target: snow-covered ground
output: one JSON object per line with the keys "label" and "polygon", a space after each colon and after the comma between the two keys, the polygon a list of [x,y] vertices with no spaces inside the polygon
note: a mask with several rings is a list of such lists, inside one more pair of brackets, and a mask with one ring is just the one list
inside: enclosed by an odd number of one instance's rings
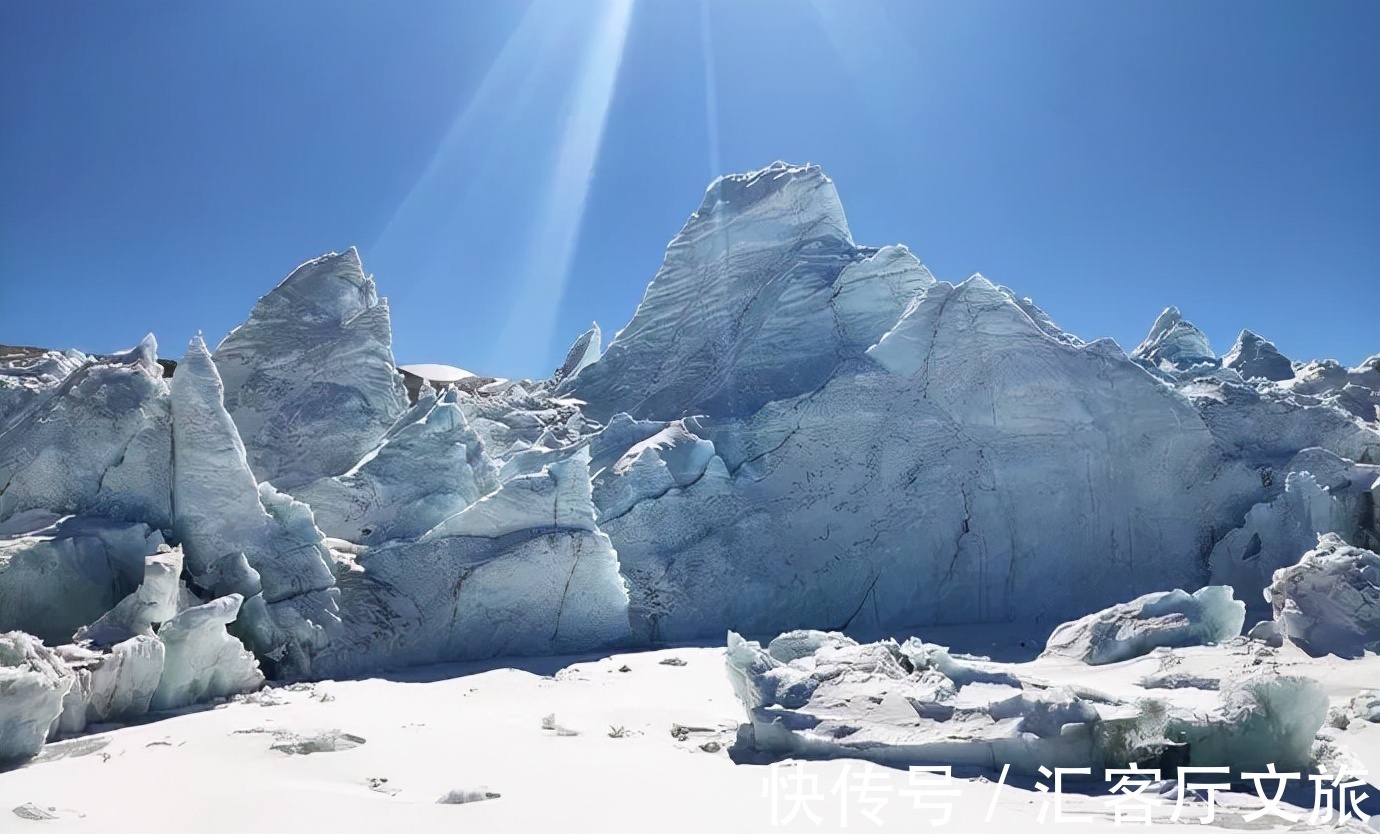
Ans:
{"label": "snow-covered ground", "polygon": [[[49,745],[35,762],[0,775],[1,831],[90,832],[333,832],[737,832],[867,830],[929,831],[945,812],[915,804],[945,804],[944,797],[916,797],[909,773],[853,760],[736,763],[729,752],[745,713],[730,687],[721,647],[662,649],[607,657],[531,659],[512,669],[450,664],[382,677],[271,688],[214,708]],[[1054,800],[1027,781],[1002,785],[991,775],[956,780],[951,817],[941,830],[1008,832],[1031,827],[1094,832],[1120,830],[1102,784],[1066,789],[1061,802],[1065,822],[1056,822]],[[1288,645],[1270,660],[1281,674],[1303,672],[1322,682],[1335,708],[1380,680],[1380,657],[1312,659]],[[1066,658],[1044,658],[1017,665],[1023,673],[1133,696],[1139,679],[1161,667],[1157,655],[1096,668]],[[1312,830],[1276,817],[1243,820],[1263,803],[1248,790],[1218,795],[1214,826],[1236,830]],[[1213,676],[1249,663],[1246,644],[1174,650],[1182,670]],[[1353,719],[1346,730],[1329,731],[1374,774],[1380,774],[1380,725]],[[1155,830],[1202,830],[1203,803],[1186,803],[1179,824],[1172,823],[1173,799],[1155,804]],[[334,732],[336,750],[301,755],[278,749]],[[57,818],[30,822],[10,812],[28,802]],[[497,797],[456,805],[437,803],[453,790]],[[1005,640],[993,634],[969,633],[973,647]],[[1306,818],[1312,808],[1285,808]]]}

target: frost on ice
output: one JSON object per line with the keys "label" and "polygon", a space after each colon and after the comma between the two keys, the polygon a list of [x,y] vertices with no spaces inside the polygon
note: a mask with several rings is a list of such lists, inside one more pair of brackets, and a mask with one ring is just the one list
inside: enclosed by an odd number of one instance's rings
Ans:
{"label": "frost on ice", "polygon": [[[854,241],[833,183],[818,167],[781,164],[716,180],[674,240],[633,317],[607,344],[597,325],[579,337],[550,379],[507,380],[419,365],[410,389],[395,368],[388,307],[353,249],[307,261],[264,297],[213,352],[195,339],[168,381],[152,338],[117,356],[7,348],[0,352],[0,627],[41,637],[67,669],[60,729],[254,686],[259,677],[310,678],[439,661],[572,651],[794,629],[879,630],[968,622],[1065,623],[1061,646],[1094,663],[1166,645],[1217,640],[1239,630],[1240,602],[1263,608],[1265,590],[1325,534],[1362,549],[1380,547],[1374,507],[1380,482],[1380,355],[1349,369],[1333,361],[1293,362],[1247,330],[1223,358],[1175,307],[1165,310],[1130,355],[1109,339],[1086,342],[1061,330],[1034,302],[980,276],[941,282],[904,246],[867,247]],[[1333,645],[1337,618],[1366,629],[1364,571],[1300,568],[1285,583],[1277,627],[1311,646]],[[1047,713],[1118,722],[1124,706],[1022,687],[1012,716],[1038,727]],[[1008,675],[934,650],[911,651],[958,689],[1016,686]],[[906,655],[852,647],[883,666]],[[1311,600],[1352,600],[1326,615]]]}

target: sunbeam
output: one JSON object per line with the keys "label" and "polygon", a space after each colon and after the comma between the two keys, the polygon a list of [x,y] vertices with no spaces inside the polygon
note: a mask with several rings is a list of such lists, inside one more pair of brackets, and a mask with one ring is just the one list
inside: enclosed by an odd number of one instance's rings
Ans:
{"label": "sunbeam", "polygon": [[717,78],[715,70],[709,6],[711,0],[700,0],[700,28],[702,57],[704,72],[704,81],[706,126],[710,167],[709,176],[711,180],[723,174],[720,157],[717,92]]}
{"label": "sunbeam", "polygon": [[530,368],[549,358],[558,313],[578,239],[587,199],[616,85],[633,10],[633,0],[607,0],[594,35],[585,46],[561,133],[550,184],[529,237],[528,255],[520,276],[522,285],[499,340],[499,357],[509,367]]}
{"label": "sunbeam", "polygon": [[[546,29],[540,3],[534,3],[528,8],[470,98],[459,111],[425,167],[391,215],[370,249],[377,249],[386,243],[395,226],[406,221],[408,215],[424,203],[423,192],[439,186],[445,172],[452,168],[462,144],[482,134],[488,137],[487,146],[481,158],[490,154],[506,124],[511,122],[535,88],[541,66],[532,56],[541,54]],[[485,123],[485,115],[495,110],[502,114],[503,124]],[[500,96],[501,91],[517,87],[517,95]],[[465,194],[450,195],[457,204]],[[473,174],[471,170],[463,181],[473,182]],[[450,170],[452,177],[460,172]]]}

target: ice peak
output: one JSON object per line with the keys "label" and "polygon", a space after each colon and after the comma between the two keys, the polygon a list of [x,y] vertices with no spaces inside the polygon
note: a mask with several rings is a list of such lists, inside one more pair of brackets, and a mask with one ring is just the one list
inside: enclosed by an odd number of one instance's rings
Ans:
{"label": "ice peak", "polygon": [[996,285],[984,277],[981,273],[975,272],[968,278],[958,284],[955,289],[961,289],[965,291],[975,291],[979,292],[996,290]]}
{"label": "ice peak", "polygon": [[154,377],[162,377],[162,370],[157,361],[157,342],[154,334],[150,333],[143,337],[137,345],[127,350],[111,355],[107,361],[113,364],[133,366],[137,367]]}
{"label": "ice peak", "polygon": [[602,332],[597,322],[593,322],[591,328],[578,337],[569,350],[561,366],[556,372],[556,378],[562,380],[574,377],[584,368],[598,361],[602,350]]}
{"label": "ice peak", "polygon": [[1185,370],[1202,365],[1218,365],[1218,360],[1205,334],[1183,318],[1178,308],[1170,305],[1156,319],[1144,341],[1132,351],[1131,357],[1166,371]]}
{"label": "ice peak", "polygon": [[1237,371],[1245,378],[1261,378],[1277,381],[1292,379],[1294,375],[1291,361],[1280,353],[1274,344],[1249,330],[1243,328],[1232,347],[1223,358],[1223,365]]}
{"label": "ice peak", "polygon": [[181,364],[186,364],[190,362],[205,362],[204,370],[210,370],[212,366],[210,352],[204,340],[203,332],[198,331],[194,337],[189,340],[187,350]]}
{"label": "ice peak", "polygon": [[255,310],[256,314],[290,310],[304,321],[313,324],[341,325],[379,303],[374,281],[364,273],[357,250],[352,246],[342,253],[331,252],[299,265],[272,291],[261,299]]}
{"label": "ice peak", "polygon": [[810,230],[817,235],[832,234],[851,244],[851,237],[840,200],[832,180],[815,164],[796,165],[778,161],[762,169],[746,173],[720,176],[708,187],[703,201],[686,226],[687,231],[700,222],[724,223],[746,215],[754,219],[769,219],[787,226]]}

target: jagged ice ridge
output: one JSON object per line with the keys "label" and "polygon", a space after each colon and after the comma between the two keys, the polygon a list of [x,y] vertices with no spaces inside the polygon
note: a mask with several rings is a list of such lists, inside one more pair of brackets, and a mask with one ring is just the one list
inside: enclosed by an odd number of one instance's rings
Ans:
{"label": "jagged ice ridge", "polygon": [[[1046,628],[1143,594],[1176,592],[1145,611],[1215,583],[1316,652],[1334,631],[1285,609],[1281,588],[1313,588],[1371,564],[1364,556],[1329,561],[1324,579],[1279,579],[1326,535],[1365,554],[1380,545],[1380,354],[1357,367],[1291,361],[1249,330],[1219,359],[1202,333],[1170,307],[1129,355],[1111,340],[1084,341],[1063,331],[1031,301],[976,275],[955,284],[936,279],[906,247],[855,244],[833,184],[816,166],[777,165],[716,180],[675,239],[630,322],[607,343],[597,326],[580,336],[549,380],[502,380],[472,375],[410,392],[394,365],[388,307],[353,249],[308,261],[272,290],[213,352],[197,337],[167,380],[152,335],[128,353],[104,358],[52,351],[0,356],[0,630],[16,631],[1,659],[30,739],[76,730],[90,715],[131,714],[254,687],[263,679],[336,677],[397,666],[517,654],[543,654],[805,628],[879,630],[964,622],[1023,622]],[[1105,614],[1128,638],[1078,637],[1084,653],[1170,638],[1119,608]],[[1219,615],[1186,640],[1218,639],[1241,622]],[[1374,621],[1354,603],[1352,623]]]}

